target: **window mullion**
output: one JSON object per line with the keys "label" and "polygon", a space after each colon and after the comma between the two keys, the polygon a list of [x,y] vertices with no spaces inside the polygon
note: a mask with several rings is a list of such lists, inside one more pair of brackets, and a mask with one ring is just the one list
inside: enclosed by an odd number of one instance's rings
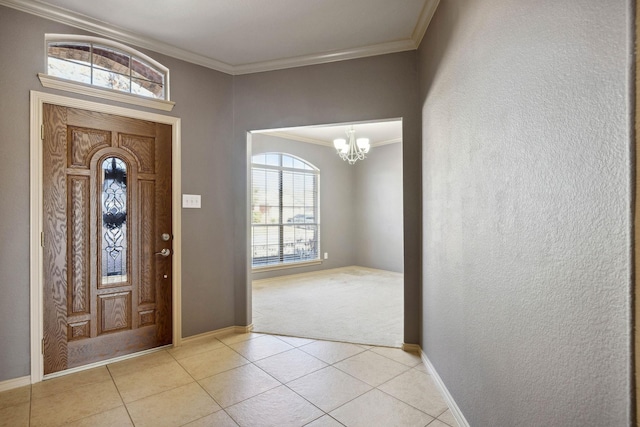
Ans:
{"label": "window mullion", "polygon": [[133,84],[132,73],[133,63],[132,56],[130,55],[128,56],[129,62],[128,74],[129,80],[129,93],[132,93]]}
{"label": "window mullion", "polygon": [[90,73],[90,82],[92,86],[94,83],[94,66],[93,47],[93,43],[91,43],[90,46],[89,53]]}
{"label": "window mullion", "polygon": [[281,169],[279,172],[279,254],[280,262],[283,263],[284,261],[284,233],[283,216],[284,212],[283,205],[283,172]]}

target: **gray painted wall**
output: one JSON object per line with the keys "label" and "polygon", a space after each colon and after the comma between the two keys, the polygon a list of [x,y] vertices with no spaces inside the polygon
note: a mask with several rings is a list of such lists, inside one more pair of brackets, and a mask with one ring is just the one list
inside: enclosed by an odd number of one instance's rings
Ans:
{"label": "gray painted wall", "polygon": [[[402,216],[403,197],[402,188],[402,143],[395,143],[372,148],[368,154],[366,159],[353,165],[355,174],[354,181],[355,192],[354,197],[356,210],[354,214],[355,220],[353,224],[355,233],[354,239],[355,245],[356,265],[403,273],[404,269],[403,227]],[[410,196],[415,199],[415,194]]]}
{"label": "gray painted wall", "polygon": [[334,268],[352,265],[355,263],[352,223],[354,209],[353,202],[353,169],[336,155],[333,148],[315,144],[303,143],[267,135],[253,134],[251,140],[251,150],[252,154],[268,152],[282,152],[294,155],[308,161],[320,170],[320,235],[321,253],[328,252],[329,259],[323,260],[321,265],[291,268],[251,274],[253,280]]}
{"label": "gray painted wall", "polygon": [[[298,125],[404,117],[405,151],[403,151],[405,194],[420,194],[419,120],[415,53],[411,52],[332,64],[238,77],[233,77],[155,53],[145,52],[171,69],[171,96],[177,104],[171,114],[182,118],[182,191],[202,195],[202,210],[183,210],[183,286],[182,291],[183,337],[235,325],[249,324],[251,302],[248,290],[246,210],[247,182],[246,132],[250,130]],[[0,323],[0,381],[29,375],[29,90],[52,91],[41,87],[36,74],[44,71],[44,33],[84,34],[79,30],[0,6],[0,94],[0,155],[4,162],[0,172],[0,194],[5,202],[0,204],[0,237],[11,246],[0,258],[1,282]],[[405,230],[406,272],[405,341],[415,343],[419,340],[420,244],[420,201],[415,199],[405,205],[403,214],[410,233]]]}
{"label": "gray painted wall", "polygon": [[527,2],[516,0],[442,0],[419,50],[423,136],[423,225],[424,229],[422,346],[471,426],[630,426],[631,270],[631,123],[632,15],[630,1],[602,1],[550,0]]}
{"label": "gray painted wall", "polygon": [[[202,210],[183,210],[183,337],[234,325],[234,289],[233,250],[234,245],[233,214],[234,183],[229,160],[232,155],[232,96],[233,80],[230,76],[154,53],[148,53],[171,69],[171,97],[177,104],[171,114],[182,118],[182,192],[202,195]],[[0,169],[0,195],[3,201],[0,205],[0,237],[6,244],[0,259],[1,280],[0,323],[0,381],[29,375],[29,98],[29,90],[52,91],[41,87],[36,74],[44,71],[44,36],[45,32],[80,34],[79,30],[0,6],[0,94],[0,156],[3,165]],[[57,92],[66,96],[74,96],[67,93]]]}
{"label": "gray painted wall", "polygon": [[421,252],[420,237],[421,183],[420,134],[415,51],[307,67],[238,76],[234,80],[234,146],[235,180],[244,191],[236,191],[235,261],[236,273],[236,324],[250,323],[251,300],[250,296],[247,241],[247,168],[238,166],[247,162],[246,133],[250,131],[285,127],[399,118],[403,118],[403,160],[404,227],[405,309],[404,338],[406,343],[418,343],[420,327],[420,268]]}

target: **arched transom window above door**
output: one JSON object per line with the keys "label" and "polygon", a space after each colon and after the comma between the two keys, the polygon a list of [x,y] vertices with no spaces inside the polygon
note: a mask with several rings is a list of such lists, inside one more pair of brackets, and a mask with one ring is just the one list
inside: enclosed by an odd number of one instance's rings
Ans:
{"label": "arched transom window above door", "polygon": [[[169,100],[169,69],[146,55],[120,43],[96,37],[53,34],[47,34],[45,38],[46,42],[46,60],[45,73],[40,75],[40,79],[45,86],[146,106],[169,110],[167,104],[173,105]],[[154,107],[153,102],[160,104]]]}

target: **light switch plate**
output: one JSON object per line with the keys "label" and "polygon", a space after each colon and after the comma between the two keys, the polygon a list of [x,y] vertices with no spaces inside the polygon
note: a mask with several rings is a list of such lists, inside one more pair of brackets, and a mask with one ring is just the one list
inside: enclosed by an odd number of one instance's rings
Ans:
{"label": "light switch plate", "polygon": [[201,195],[183,194],[182,197],[182,207],[185,208],[201,208]]}

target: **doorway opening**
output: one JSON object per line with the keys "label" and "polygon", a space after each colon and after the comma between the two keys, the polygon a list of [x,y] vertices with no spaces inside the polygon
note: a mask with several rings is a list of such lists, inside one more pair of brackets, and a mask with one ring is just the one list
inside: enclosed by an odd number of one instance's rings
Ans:
{"label": "doorway opening", "polygon": [[[248,168],[250,172],[249,228],[249,261],[254,331],[306,338],[324,339],[362,344],[402,347],[403,340],[404,306],[403,178],[402,169],[402,119],[265,130],[249,132]],[[354,130],[356,138],[367,137],[371,146],[364,158],[351,163],[343,160],[334,146],[334,138],[348,139],[350,130]]]}

